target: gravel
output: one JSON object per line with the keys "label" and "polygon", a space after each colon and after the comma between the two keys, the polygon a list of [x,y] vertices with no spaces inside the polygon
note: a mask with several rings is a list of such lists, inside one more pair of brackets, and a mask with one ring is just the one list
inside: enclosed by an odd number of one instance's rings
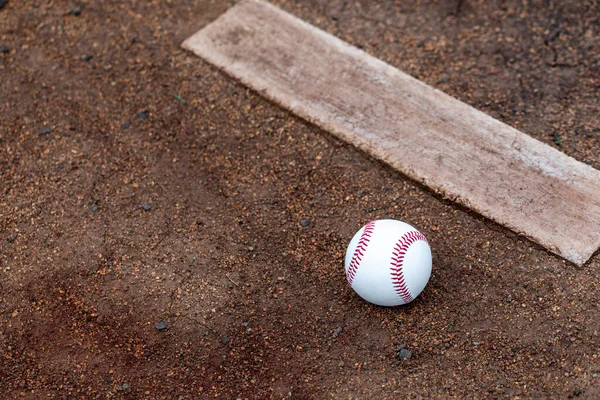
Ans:
{"label": "gravel", "polygon": [[406,349],[401,349],[396,356],[397,360],[403,361],[401,360],[410,360],[412,357],[412,353],[410,350]]}
{"label": "gravel", "polygon": [[143,203],[142,202],[141,207],[144,211],[150,211],[152,209],[152,205],[148,203]]}
{"label": "gravel", "polygon": [[332,335],[332,339],[333,337],[334,339],[338,337],[343,331],[343,327],[338,327],[334,332]]}

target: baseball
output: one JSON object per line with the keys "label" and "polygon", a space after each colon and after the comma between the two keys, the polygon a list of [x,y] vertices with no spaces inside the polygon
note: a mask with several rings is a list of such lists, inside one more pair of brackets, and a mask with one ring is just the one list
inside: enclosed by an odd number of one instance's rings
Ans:
{"label": "baseball", "polygon": [[429,244],[425,236],[409,224],[395,220],[377,220],[369,222],[356,233],[350,242],[345,257],[345,269],[348,282],[355,292],[366,301],[380,306],[395,306],[409,303],[417,297],[424,289],[430,277],[432,269],[432,258]]}

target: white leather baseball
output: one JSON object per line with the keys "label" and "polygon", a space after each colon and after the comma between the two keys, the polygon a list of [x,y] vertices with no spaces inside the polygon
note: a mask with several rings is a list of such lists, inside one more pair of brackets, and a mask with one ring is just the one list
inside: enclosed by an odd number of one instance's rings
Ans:
{"label": "white leather baseball", "polygon": [[426,238],[420,232],[410,225],[400,221],[390,219],[371,221],[364,226],[354,235],[348,247],[345,258],[345,267],[347,280],[356,293],[368,302],[383,306],[393,306],[407,304],[416,298],[424,289],[431,275],[432,265],[432,259],[430,247]]}

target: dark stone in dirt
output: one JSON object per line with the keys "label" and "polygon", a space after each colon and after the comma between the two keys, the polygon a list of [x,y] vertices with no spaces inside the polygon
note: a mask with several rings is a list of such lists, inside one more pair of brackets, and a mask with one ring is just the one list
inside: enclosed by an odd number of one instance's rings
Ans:
{"label": "dark stone in dirt", "polygon": [[441,78],[441,82],[444,83],[450,82],[448,81],[450,80],[448,76],[444,76]]}
{"label": "dark stone in dirt", "polygon": [[163,321],[161,321],[155,325],[155,329],[159,331],[162,331],[167,329],[167,324]]}
{"label": "dark stone in dirt", "polygon": [[230,340],[229,339],[227,336],[223,336],[221,339],[221,343],[225,345],[229,343]]}
{"label": "dark stone in dirt", "polygon": [[95,203],[91,208],[92,212],[94,212],[94,213],[98,211],[98,207]]}
{"label": "dark stone in dirt", "polygon": [[301,219],[301,223],[300,221],[302,227],[308,227],[310,224],[310,220],[304,219],[302,221]]}
{"label": "dark stone in dirt", "polygon": [[150,211],[152,209],[152,205],[147,203],[143,203],[142,202],[141,207],[144,211]]}
{"label": "dark stone in dirt", "polygon": [[83,61],[87,62],[91,61],[94,57],[93,55],[86,55],[88,56],[83,56],[82,59]]}
{"label": "dark stone in dirt", "polygon": [[0,10],[3,9],[8,2],[8,0],[0,0]]}
{"label": "dark stone in dirt", "polygon": [[72,15],[76,16],[80,16],[82,11],[82,10],[81,6],[77,6],[73,8],[72,8],[70,12]]}
{"label": "dark stone in dirt", "polygon": [[121,127],[124,129],[128,129],[130,126],[131,125],[127,122],[123,123]]}
{"label": "dark stone in dirt", "polygon": [[343,327],[338,327],[334,332],[332,336],[333,339],[334,337],[334,339],[338,337],[342,332],[343,331]]}
{"label": "dark stone in dirt", "polygon": [[142,120],[146,120],[148,117],[148,115],[146,111],[142,112],[141,112],[137,114],[137,118]]}
{"label": "dark stone in dirt", "polygon": [[373,208],[369,208],[368,212],[372,212],[377,211],[377,208],[375,207],[371,207]]}
{"label": "dark stone in dirt", "polygon": [[4,46],[0,46],[0,53],[5,54],[6,54],[10,52],[10,49],[8,47]]}
{"label": "dark stone in dirt", "polygon": [[49,134],[54,130],[51,128],[44,128],[40,130],[39,129],[39,134],[41,135],[45,135]]}
{"label": "dark stone in dirt", "polygon": [[17,236],[18,235],[15,234],[11,235],[6,239],[8,243],[12,243],[16,240]]}
{"label": "dark stone in dirt", "polygon": [[406,349],[401,349],[398,353],[396,357],[396,359],[401,361],[404,360],[410,360],[412,357],[412,353],[410,350]]}

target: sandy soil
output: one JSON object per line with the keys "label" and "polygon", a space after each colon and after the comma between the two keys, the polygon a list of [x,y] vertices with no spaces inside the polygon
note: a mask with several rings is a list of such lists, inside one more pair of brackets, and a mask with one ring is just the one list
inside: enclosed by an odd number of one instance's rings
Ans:
{"label": "sandy soil", "polygon": [[[80,5],[71,1],[9,0],[0,11],[0,390],[6,398],[122,398],[126,399],[269,398],[539,398],[600,398],[599,256],[579,269],[495,224],[439,198],[372,159],[283,111],[180,48],[180,42],[234,4],[226,1],[92,1]],[[275,2],[283,8],[464,101],[600,169],[600,6],[597,2],[518,1],[358,2],[305,0]],[[397,218],[415,225],[428,237],[434,251],[434,271],[427,289],[407,307],[383,308],[364,303],[346,284],[343,269],[344,250],[353,233],[369,219]],[[411,360],[396,360],[401,344],[412,352]]]}

